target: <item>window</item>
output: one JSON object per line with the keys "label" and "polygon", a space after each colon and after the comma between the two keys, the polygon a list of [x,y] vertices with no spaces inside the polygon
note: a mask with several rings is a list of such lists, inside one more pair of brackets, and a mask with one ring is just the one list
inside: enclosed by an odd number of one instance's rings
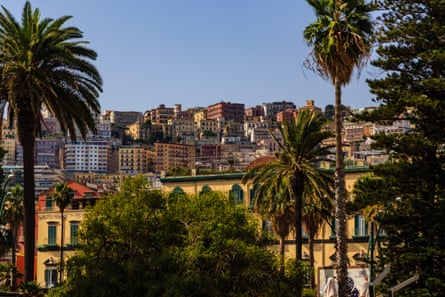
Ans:
{"label": "window", "polygon": [[241,187],[237,184],[236,184],[232,186],[232,188],[229,193],[230,200],[233,204],[237,205],[239,204],[243,204],[243,191]]}
{"label": "window", "polygon": [[74,246],[78,245],[78,236],[79,222],[77,221],[73,221],[71,222],[70,223],[70,243],[73,247]]}
{"label": "window", "polygon": [[354,236],[368,236],[368,228],[367,224],[364,219],[363,215],[356,215],[354,218]]}
{"label": "window", "polygon": [[48,195],[47,194],[45,202],[45,206],[46,210],[52,210],[52,206],[53,202],[52,196]]}
{"label": "window", "polygon": [[45,286],[46,288],[50,288],[54,287],[57,283],[57,269],[52,267],[47,267],[49,268],[45,269]]}
{"label": "window", "polygon": [[257,189],[258,191],[259,185],[255,185],[251,190],[250,188],[249,197],[249,209],[253,209],[255,205],[255,196]]}
{"label": "window", "polygon": [[56,235],[57,227],[55,223],[48,223],[48,245],[56,245]]}
{"label": "window", "polygon": [[212,190],[208,185],[204,185],[206,186],[203,186],[199,194],[200,195],[201,195],[212,192]]}

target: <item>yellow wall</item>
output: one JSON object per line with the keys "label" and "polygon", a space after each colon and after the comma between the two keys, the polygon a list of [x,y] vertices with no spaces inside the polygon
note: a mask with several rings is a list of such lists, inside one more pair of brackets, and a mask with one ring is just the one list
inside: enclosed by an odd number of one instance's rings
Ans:
{"label": "yellow wall", "polygon": [[[45,269],[52,267],[58,268],[60,261],[60,253],[59,249],[61,241],[61,216],[57,207],[54,205],[52,210],[40,210],[37,216],[38,234],[37,238],[36,275],[37,273],[36,280],[39,283],[41,287],[45,287]],[[64,231],[64,246],[69,245],[71,240],[70,235],[70,221],[82,222],[84,213],[83,209],[74,210],[66,209],[64,213],[65,222]],[[56,247],[52,248],[48,246],[48,222],[54,223],[56,226]],[[75,254],[75,249],[69,250],[65,249],[64,252],[64,258],[66,259]],[[45,265],[45,262],[49,262],[54,261],[54,265]]]}

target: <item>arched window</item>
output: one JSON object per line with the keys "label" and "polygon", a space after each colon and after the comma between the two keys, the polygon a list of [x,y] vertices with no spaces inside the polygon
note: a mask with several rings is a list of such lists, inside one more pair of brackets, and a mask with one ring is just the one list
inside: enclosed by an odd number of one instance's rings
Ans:
{"label": "arched window", "polygon": [[199,195],[200,195],[212,192],[212,190],[208,185],[204,185],[199,193]]}
{"label": "arched window", "polygon": [[171,193],[169,195],[169,200],[172,200],[177,201],[180,197],[184,197],[186,194],[182,188],[180,187],[175,187]]}
{"label": "arched window", "polygon": [[234,205],[243,204],[243,192],[242,188],[238,184],[234,184],[232,187],[232,188],[229,193],[230,200]]}

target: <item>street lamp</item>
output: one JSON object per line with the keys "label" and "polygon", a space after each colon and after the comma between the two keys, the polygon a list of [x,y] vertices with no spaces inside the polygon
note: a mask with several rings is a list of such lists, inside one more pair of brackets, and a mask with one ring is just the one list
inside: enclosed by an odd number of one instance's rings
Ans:
{"label": "street lamp", "polygon": [[[378,240],[381,227],[380,225],[378,226],[376,234],[374,234],[375,227],[375,223],[373,219],[371,222],[371,227],[369,240],[368,251],[370,256],[369,260],[370,264],[369,275],[369,296],[371,297],[375,297],[373,278],[374,268],[373,270],[374,264],[374,260],[375,244],[376,244]],[[396,196],[395,201],[392,201],[382,210],[377,211],[382,214],[380,218],[382,219],[393,204],[402,200],[402,198],[401,197],[397,197]]]}
{"label": "street lamp", "polygon": [[3,210],[5,203],[7,195],[11,194],[9,193],[11,192],[6,192],[6,188],[8,184],[11,180],[15,178],[15,176],[14,172],[11,171],[11,172],[7,177],[2,186],[0,196],[0,219],[3,213]]}

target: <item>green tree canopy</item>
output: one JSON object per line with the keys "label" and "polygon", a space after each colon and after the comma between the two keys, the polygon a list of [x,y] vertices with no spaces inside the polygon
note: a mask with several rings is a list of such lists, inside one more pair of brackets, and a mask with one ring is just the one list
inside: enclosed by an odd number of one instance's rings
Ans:
{"label": "green tree canopy", "polygon": [[[376,1],[382,12],[378,20],[381,30],[378,35],[377,58],[371,63],[383,71],[381,76],[368,82],[371,90],[380,106],[374,113],[366,114],[361,118],[378,123],[390,124],[396,121],[409,121],[411,132],[391,135],[381,134],[375,137],[376,142],[374,147],[385,148],[391,155],[392,163],[376,167],[373,171],[376,180],[367,180],[358,195],[361,201],[374,197],[372,204],[387,205],[397,197],[401,197],[402,201],[394,205],[380,221],[385,231],[387,248],[383,250],[382,261],[391,264],[391,275],[385,278],[386,286],[392,286],[408,278],[416,272],[420,273],[420,280],[396,295],[401,296],[445,296],[445,242],[442,235],[445,225],[445,190],[443,181],[445,180],[445,156],[443,146],[445,142],[445,7],[444,1],[407,1],[381,0]],[[366,184],[371,185],[367,190]]]}
{"label": "green tree canopy", "polygon": [[295,296],[295,285],[291,285],[290,276],[280,278],[276,257],[263,246],[258,244],[259,238],[257,223],[243,207],[231,205],[227,196],[217,192],[204,193],[197,197],[191,197],[184,194],[170,199],[160,192],[151,189],[149,183],[142,175],[124,181],[120,192],[100,199],[95,206],[89,209],[81,226],[79,235],[82,246],[81,252],[68,261],[68,276],[63,285],[50,291],[50,296],[221,296],[278,296]]}

